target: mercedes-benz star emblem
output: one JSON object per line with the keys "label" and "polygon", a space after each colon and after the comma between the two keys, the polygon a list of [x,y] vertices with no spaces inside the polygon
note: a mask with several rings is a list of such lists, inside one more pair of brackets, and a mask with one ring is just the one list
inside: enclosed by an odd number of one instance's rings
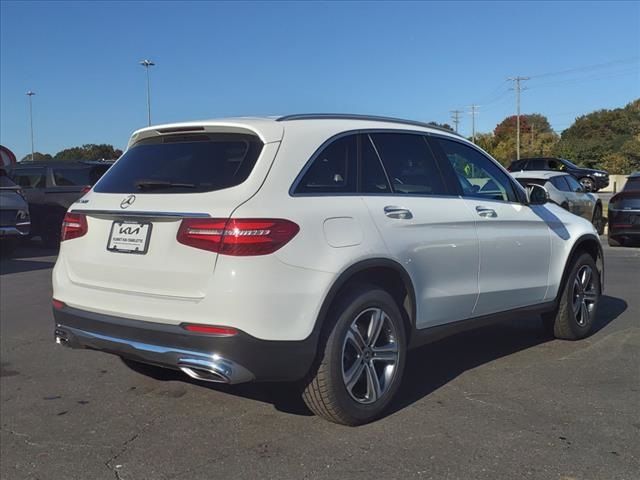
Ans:
{"label": "mercedes-benz star emblem", "polygon": [[132,205],[135,201],[136,200],[136,196],[132,194],[132,195],[127,196],[125,199],[124,198],[120,204],[120,208],[125,209]]}

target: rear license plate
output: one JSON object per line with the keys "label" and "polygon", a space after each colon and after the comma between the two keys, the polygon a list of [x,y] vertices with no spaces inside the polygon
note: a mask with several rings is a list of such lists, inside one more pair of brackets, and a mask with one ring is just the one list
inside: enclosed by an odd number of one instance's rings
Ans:
{"label": "rear license plate", "polygon": [[151,223],[125,222],[114,221],[112,225],[107,246],[107,250],[120,253],[126,253],[143,254],[147,253],[152,226]]}

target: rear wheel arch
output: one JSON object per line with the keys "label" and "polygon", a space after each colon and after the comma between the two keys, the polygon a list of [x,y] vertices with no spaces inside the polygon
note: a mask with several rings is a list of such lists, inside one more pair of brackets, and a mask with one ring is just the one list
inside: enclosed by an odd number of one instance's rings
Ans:
{"label": "rear wheel arch", "polygon": [[416,296],[412,281],[407,271],[398,263],[392,260],[383,258],[375,258],[361,261],[352,265],[340,274],[329,290],[321,306],[314,329],[314,333],[318,339],[321,331],[327,323],[327,319],[332,307],[340,297],[344,293],[354,286],[364,284],[377,286],[388,292],[395,300],[404,317],[407,334],[407,340],[410,341],[412,332],[415,328],[416,310]]}

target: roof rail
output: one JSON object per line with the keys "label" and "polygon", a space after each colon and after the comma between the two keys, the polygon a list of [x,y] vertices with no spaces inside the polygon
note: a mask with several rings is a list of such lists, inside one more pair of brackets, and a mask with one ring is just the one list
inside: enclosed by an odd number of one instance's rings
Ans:
{"label": "roof rail", "polygon": [[304,120],[325,119],[354,120],[376,121],[401,124],[424,127],[438,130],[462,137],[461,135],[454,131],[435,125],[434,125],[428,123],[391,117],[358,114],[312,113],[310,114],[297,114],[287,115],[276,118],[277,122],[286,121]]}

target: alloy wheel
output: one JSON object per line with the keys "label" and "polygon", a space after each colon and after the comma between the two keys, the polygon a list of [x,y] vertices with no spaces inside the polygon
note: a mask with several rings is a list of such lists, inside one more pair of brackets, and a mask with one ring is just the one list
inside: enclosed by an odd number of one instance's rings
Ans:
{"label": "alloy wheel", "polygon": [[594,273],[591,267],[586,264],[579,268],[574,280],[572,296],[572,305],[577,324],[581,327],[585,327],[590,323],[595,312],[595,308],[598,297],[598,294],[594,277]]}
{"label": "alloy wheel", "polygon": [[342,373],[344,384],[350,396],[360,404],[373,404],[388,391],[394,380],[400,355],[396,328],[390,317],[381,308],[367,308],[356,316],[349,328],[343,342],[342,353]]}

